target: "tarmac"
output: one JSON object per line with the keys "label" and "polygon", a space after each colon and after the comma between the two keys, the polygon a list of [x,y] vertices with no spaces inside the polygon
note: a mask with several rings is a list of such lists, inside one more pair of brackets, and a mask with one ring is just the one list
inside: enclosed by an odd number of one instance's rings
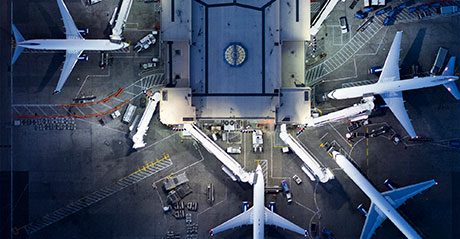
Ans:
{"label": "tarmac", "polygon": [[[192,139],[182,137],[182,133],[161,124],[155,114],[146,137],[147,146],[139,151],[131,151],[132,141],[127,137],[128,126],[105,115],[105,126],[100,125],[96,118],[75,118],[75,130],[35,130],[33,121],[24,121],[25,125],[12,127],[11,114],[17,114],[14,104],[27,104],[31,113],[41,113],[36,104],[56,105],[72,103],[72,99],[80,95],[94,95],[101,100],[121,88],[127,89],[127,98],[141,110],[141,90],[128,90],[129,86],[150,73],[163,74],[161,68],[142,74],[139,64],[163,53],[159,43],[152,48],[136,55],[133,51],[113,53],[113,64],[101,70],[99,66],[100,53],[88,53],[89,62],[78,62],[60,95],[51,95],[59,76],[64,53],[23,53],[15,64],[13,70],[13,86],[9,85],[9,59],[2,60],[0,66],[0,88],[1,94],[0,135],[1,221],[0,238],[165,238],[166,233],[171,230],[186,239],[186,224],[184,219],[175,219],[170,212],[164,213],[162,208],[166,201],[166,193],[160,188],[165,177],[185,172],[193,192],[184,198],[184,202],[198,202],[198,211],[192,211],[192,222],[198,224],[197,238],[208,238],[208,230],[241,213],[241,202],[247,201],[252,205],[252,187],[233,181],[221,170],[221,163]],[[277,213],[311,232],[310,225],[315,222],[319,231],[326,228],[333,232],[335,238],[359,238],[365,219],[356,208],[362,202],[367,208],[371,202],[344,173],[320,145],[325,142],[336,142],[379,192],[388,190],[383,183],[388,178],[399,187],[433,179],[440,183],[408,201],[398,210],[424,238],[456,238],[460,233],[458,216],[460,192],[455,185],[459,183],[460,163],[455,160],[460,156],[460,149],[447,146],[449,140],[458,140],[459,126],[455,123],[460,116],[459,104],[442,86],[403,93],[408,113],[418,134],[429,138],[430,142],[411,142],[402,127],[387,108],[378,109],[370,118],[371,124],[355,130],[362,133],[387,124],[392,131],[376,138],[357,138],[351,143],[344,138],[347,123],[335,123],[317,128],[308,128],[297,137],[321,163],[332,169],[336,179],[324,184],[313,182],[300,170],[301,160],[292,153],[282,154],[277,128],[271,125],[259,126],[264,132],[264,152],[252,153],[251,134],[237,134],[234,142],[228,143],[218,139],[217,143],[222,146],[241,146],[243,153],[233,156],[247,170],[253,170],[258,162],[263,164],[268,186],[279,186],[281,180],[288,180],[293,196],[293,202],[288,204],[284,193],[266,194],[266,206],[272,201],[276,202]],[[377,80],[376,75],[367,75],[367,69],[383,63],[396,31],[403,30],[401,58],[401,75],[411,77],[411,65],[419,63],[421,72],[429,71],[439,46],[449,48],[449,55],[460,55],[457,39],[460,17],[453,16],[402,24],[383,28],[350,59],[315,85],[316,99],[330,90],[352,82]],[[15,1],[13,10],[14,22],[25,38],[64,38],[63,29],[56,3],[52,1]],[[170,155],[171,165],[96,202],[31,233],[27,232],[28,225],[97,192],[132,174],[139,175],[149,165],[162,158],[164,154]],[[318,38],[319,49],[325,49],[329,56],[342,47],[351,39],[360,23],[352,16],[357,9],[349,9],[349,2],[340,2],[325,22],[325,30],[319,31],[325,39]],[[104,1],[93,6],[85,6],[82,1],[68,1],[66,3],[78,27],[88,27],[90,32],[87,38],[107,38],[106,26],[116,2]],[[134,1],[124,34],[127,41],[134,43],[159,25],[159,13],[154,3]],[[404,238],[397,228],[386,220],[372,238]],[[315,105],[326,113],[357,103],[357,99],[342,101],[321,101]],[[252,238],[252,227],[247,226],[216,235],[215,238]],[[2,1],[0,5],[2,31],[10,32],[9,1]],[[300,236],[272,227],[266,227],[266,238],[300,238]],[[337,18],[347,15],[351,33],[341,34]],[[2,33],[0,53],[10,55],[10,38]],[[206,190],[209,183],[215,186],[215,200],[213,204],[207,203]],[[13,204],[10,203],[10,170],[14,171],[13,190]],[[389,139],[396,133],[404,140],[396,145]],[[239,121],[242,127],[257,128],[251,121]],[[291,178],[295,173],[303,180],[302,184],[296,185]],[[84,108],[81,113],[89,114],[91,108]],[[120,103],[113,100],[106,104],[110,106]],[[9,225],[12,208],[13,226]],[[158,189],[152,187],[154,182]]]}

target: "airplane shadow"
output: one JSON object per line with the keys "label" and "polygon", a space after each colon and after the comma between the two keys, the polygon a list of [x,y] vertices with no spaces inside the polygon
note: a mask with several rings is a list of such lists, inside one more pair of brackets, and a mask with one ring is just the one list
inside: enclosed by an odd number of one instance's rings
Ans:
{"label": "airplane shadow", "polygon": [[[332,180],[324,184],[320,183],[318,186],[318,192],[316,193],[322,193],[322,195],[330,195],[328,196],[322,197],[322,199],[327,206],[328,209],[339,210],[345,204],[352,205],[348,203],[350,201],[350,197],[346,191],[344,189],[342,184],[343,182],[336,180]],[[320,190],[324,192],[319,192]]]}
{"label": "airplane shadow", "polygon": [[413,74],[412,66],[415,65],[419,65],[418,62],[421,50],[426,32],[426,28],[421,28],[418,32],[415,39],[414,40],[411,45],[408,52],[405,57],[400,66],[401,67],[400,74],[401,76],[409,74]]}
{"label": "airplane shadow", "polygon": [[55,53],[53,57],[45,74],[43,77],[41,82],[37,89],[36,93],[38,93],[42,92],[45,87],[45,85],[46,87],[53,76],[59,69],[65,59],[65,58],[62,53]]}
{"label": "airplane shadow", "polygon": [[[50,35],[45,37],[45,39],[49,38],[50,39],[54,39],[52,38],[58,39],[62,38],[63,39],[65,38],[64,33],[64,28],[59,11],[56,13],[60,15],[59,16],[58,18],[49,14],[45,7],[41,4],[37,4],[37,9],[41,14],[47,26],[50,33]],[[57,4],[56,7],[57,9]]]}
{"label": "airplane shadow", "polygon": [[64,61],[65,57],[60,53],[56,53],[51,60],[48,69],[43,77],[43,78],[35,93],[39,93],[42,92],[46,85],[48,85],[49,82],[53,76],[59,69]]}

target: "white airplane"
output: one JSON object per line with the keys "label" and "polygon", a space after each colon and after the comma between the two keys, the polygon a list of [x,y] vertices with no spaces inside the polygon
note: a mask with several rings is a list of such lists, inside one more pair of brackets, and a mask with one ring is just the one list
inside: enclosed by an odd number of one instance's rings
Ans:
{"label": "white airplane", "polygon": [[264,224],[280,227],[303,235],[306,237],[308,234],[307,230],[303,229],[277,214],[264,206],[264,196],[265,184],[261,166],[258,165],[255,176],[255,182],[253,192],[253,207],[247,209],[243,207],[243,212],[218,226],[210,230],[210,234],[213,235],[232,228],[253,224],[253,239],[264,239]]}
{"label": "white airplane", "polygon": [[[336,151],[332,152],[333,157],[337,163],[344,171],[370,199],[371,201],[369,212],[363,212],[367,216],[361,235],[360,239],[368,239],[372,237],[375,231],[387,217],[391,220],[398,229],[409,239],[420,239],[422,238],[395,209],[401,205],[408,199],[438,183],[432,180],[400,188],[395,188],[388,184],[391,189],[390,191],[379,193],[371,184],[353,165],[345,156]],[[361,204],[358,208],[362,211]]]}
{"label": "white airplane", "polygon": [[130,45],[124,42],[120,43],[113,43],[108,40],[87,40],[82,37],[71,16],[63,0],[56,0],[64,23],[66,39],[43,39],[25,40],[13,23],[12,28],[16,42],[16,48],[12,60],[13,65],[22,52],[24,48],[43,50],[66,50],[66,55],[63,68],[56,88],[53,94],[60,93],[63,86],[69,76],[79,57],[84,50],[107,51],[122,49]]}
{"label": "white airplane", "polygon": [[332,99],[345,99],[370,96],[379,94],[381,96],[395,116],[400,122],[411,138],[417,137],[415,131],[409,118],[406,110],[404,106],[404,101],[402,95],[402,91],[431,87],[439,85],[444,85],[449,92],[458,100],[460,99],[460,94],[454,81],[458,79],[454,74],[455,57],[451,57],[441,76],[417,77],[405,80],[400,80],[399,68],[398,64],[400,55],[400,48],[402,32],[397,32],[386,60],[378,82],[374,84],[338,89],[331,91],[327,96]]}

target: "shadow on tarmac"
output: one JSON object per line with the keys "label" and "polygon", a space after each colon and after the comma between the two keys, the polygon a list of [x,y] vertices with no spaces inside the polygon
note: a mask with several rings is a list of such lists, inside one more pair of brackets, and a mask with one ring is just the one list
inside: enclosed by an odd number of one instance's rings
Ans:
{"label": "shadow on tarmac", "polygon": [[66,59],[61,55],[63,54],[54,54],[54,55],[45,74],[42,79],[40,84],[38,87],[36,92],[34,93],[38,93],[42,92],[45,87],[46,87],[53,76],[60,68],[60,67],[64,61]]}
{"label": "shadow on tarmac", "polygon": [[419,65],[418,62],[421,50],[426,32],[426,28],[420,28],[415,38],[410,47],[408,52],[405,57],[400,66],[401,68],[400,73],[401,77],[403,75],[411,74],[413,73],[412,68],[413,65]]}

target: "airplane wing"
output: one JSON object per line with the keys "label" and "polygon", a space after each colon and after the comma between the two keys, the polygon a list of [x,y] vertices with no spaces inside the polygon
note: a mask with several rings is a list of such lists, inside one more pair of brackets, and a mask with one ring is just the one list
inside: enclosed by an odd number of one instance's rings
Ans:
{"label": "airplane wing", "polygon": [[429,188],[436,184],[435,180],[430,180],[428,181],[400,188],[382,193],[382,194],[387,200],[394,208],[397,208],[404,203],[407,199],[411,198],[416,195]]}
{"label": "airplane wing", "polygon": [[57,2],[61,15],[64,24],[66,37],[68,39],[83,39],[83,38],[79,32],[65,4],[64,4],[63,0],[57,0]]}
{"label": "airplane wing", "polygon": [[400,31],[396,33],[396,34],[393,42],[384,64],[381,75],[380,75],[378,83],[379,82],[395,81],[400,79],[399,69],[400,47],[401,44],[402,32]]}
{"label": "airplane wing", "polygon": [[284,218],[268,209],[269,208],[264,207],[265,211],[265,224],[267,225],[271,225],[275,226],[292,231],[302,235],[308,235],[308,231],[298,226]]}
{"label": "airplane wing", "polygon": [[253,207],[246,211],[234,217],[214,228],[210,230],[212,234],[216,234],[223,231],[237,227],[245,225],[249,225],[253,223]]}
{"label": "airplane wing", "polygon": [[56,88],[55,93],[59,93],[61,90],[66,81],[75,65],[78,60],[78,58],[83,51],[83,50],[74,51],[68,50],[67,49],[63,68]]}
{"label": "airplane wing", "polygon": [[404,128],[406,130],[410,137],[416,137],[416,134],[405,108],[402,96],[402,92],[390,92],[392,93],[381,94],[382,99],[383,98],[387,105]]}
{"label": "airplane wing", "polygon": [[375,231],[387,217],[380,210],[375,204],[371,203],[371,204],[364,226],[361,235],[360,239],[370,239],[373,235]]}

